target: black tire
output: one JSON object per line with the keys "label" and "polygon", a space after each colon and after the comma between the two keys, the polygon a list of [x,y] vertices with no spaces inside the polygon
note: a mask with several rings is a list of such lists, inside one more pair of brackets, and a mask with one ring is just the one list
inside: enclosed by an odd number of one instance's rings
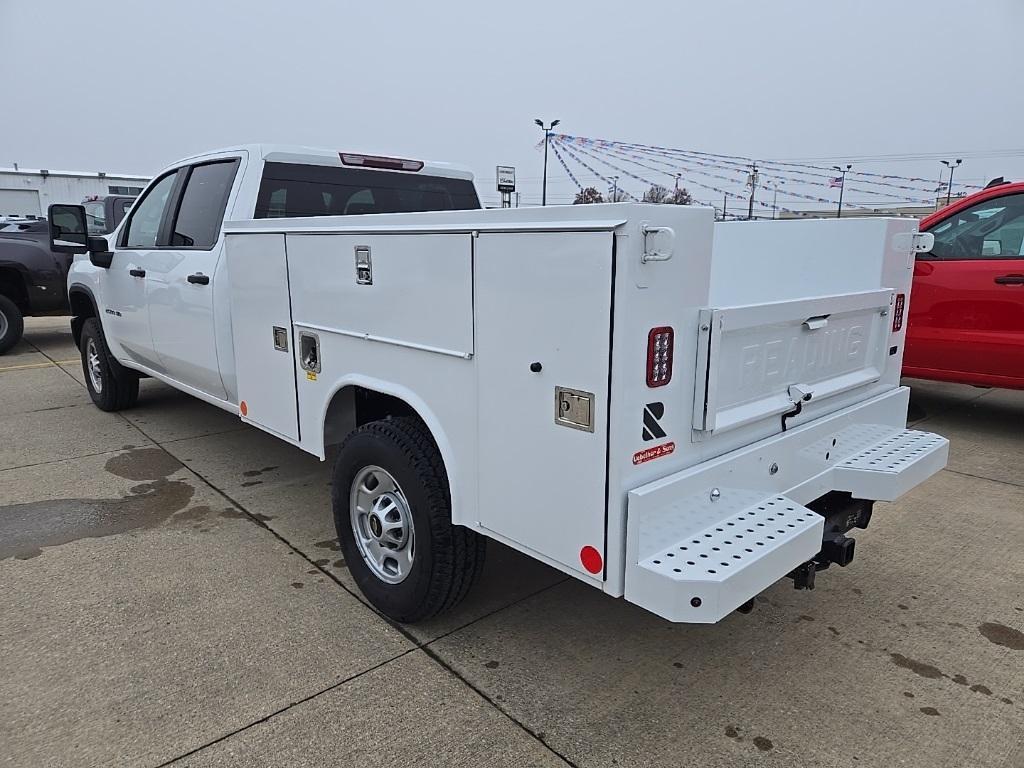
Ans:
{"label": "black tire", "polygon": [[0,354],[4,354],[14,346],[22,337],[24,328],[23,316],[20,310],[14,302],[6,296],[0,294]]}
{"label": "black tire", "polygon": [[[354,580],[371,604],[384,615],[402,623],[411,623],[427,619],[452,608],[464,598],[482,571],[487,539],[465,527],[452,525],[449,485],[442,458],[428,430],[417,418],[391,417],[366,424],[349,434],[341,446],[334,466],[332,496],[335,524],[341,548]],[[358,545],[350,514],[350,499],[356,478],[369,466],[379,467],[391,475],[408,504],[414,543],[413,557],[407,575],[398,583],[388,583],[372,570]]]}
{"label": "black tire", "polygon": [[[80,343],[83,371],[88,391],[93,402],[100,409],[106,411],[118,411],[134,405],[137,400],[139,388],[139,377],[137,373],[121,366],[110,353],[99,321],[95,318],[88,318],[83,325]],[[90,354],[94,350],[96,354],[96,371],[90,371]],[[94,384],[94,375],[99,385]]]}

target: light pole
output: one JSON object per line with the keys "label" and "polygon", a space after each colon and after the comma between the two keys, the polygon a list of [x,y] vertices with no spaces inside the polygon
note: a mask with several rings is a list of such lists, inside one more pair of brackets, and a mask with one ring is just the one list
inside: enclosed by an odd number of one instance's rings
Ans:
{"label": "light pole", "polygon": [[772,181],[773,191],[772,218],[773,220],[776,218],[778,189],[780,185],[785,183],[783,180]]}
{"label": "light pole", "polygon": [[554,127],[561,123],[557,119],[551,122],[549,126],[545,127],[543,121],[539,119],[535,119],[535,124],[541,128],[544,132],[544,157],[543,176],[542,199],[542,206],[546,206],[546,182],[547,170],[548,150],[549,136]]}
{"label": "light pole", "polygon": [[618,202],[617,197],[617,186],[618,176],[610,176],[613,183],[612,199],[611,200],[612,203]]}
{"label": "light pole", "polygon": [[750,220],[753,218],[753,210],[755,194],[759,177],[758,170],[756,163],[753,163],[748,178],[748,182],[751,189],[749,200],[748,215],[747,219]]}
{"label": "light pole", "polygon": [[949,183],[947,189],[947,196],[946,205],[949,205],[951,201],[951,192],[954,169],[959,167],[963,160],[959,158],[954,161],[947,161],[945,160],[939,161],[949,169]]}
{"label": "light pole", "polygon": [[833,169],[841,172],[840,190],[837,214],[837,218],[841,218],[843,196],[845,185],[845,177],[847,173],[852,168],[852,164],[847,164],[844,168],[837,166],[832,166]]}
{"label": "light pole", "polygon": [[680,173],[676,173],[675,176],[675,181],[674,188],[676,194],[677,192],[678,195],[679,187],[679,183],[681,175]]}

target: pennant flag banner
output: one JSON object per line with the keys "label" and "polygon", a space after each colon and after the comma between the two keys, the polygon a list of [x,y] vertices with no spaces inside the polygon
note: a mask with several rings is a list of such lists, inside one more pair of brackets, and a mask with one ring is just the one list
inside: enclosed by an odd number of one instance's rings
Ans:
{"label": "pennant flag banner", "polygon": [[[563,134],[551,134],[550,145],[559,163],[572,182],[581,190],[586,186],[580,177],[589,174],[631,200],[639,198],[630,188],[630,179],[644,185],[670,187],[684,182],[688,188],[703,189],[750,205],[750,189],[753,184],[755,208],[790,213],[801,212],[774,204],[777,198],[802,200],[828,206],[837,206],[840,193],[856,193],[862,198],[855,201],[844,199],[843,208],[869,210],[901,203],[930,206],[935,204],[935,196],[945,188],[942,182],[920,178],[849,170],[844,177],[831,168],[791,162],[764,160]],[[771,205],[756,195],[772,192]],[[958,183],[953,185],[963,191],[979,187]],[[829,198],[813,194],[814,189],[828,190]],[[611,170],[599,171],[595,165]],[[668,180],[654,181],[663,176]]]}

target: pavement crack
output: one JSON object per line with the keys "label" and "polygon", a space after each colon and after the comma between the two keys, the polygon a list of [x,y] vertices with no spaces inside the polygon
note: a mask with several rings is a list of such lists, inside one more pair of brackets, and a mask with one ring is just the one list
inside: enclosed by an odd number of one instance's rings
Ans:
{"label": "pavement crack", "polygon": [[944,471],[963,476],[984,481],[987,481],[1004,485],[1018,489],[1024,487],[1024,483],[1017,483],[1010,481],[974,474],[960,470],[952,469],[947,466],[942,470]]}
{"label": "pavement crack", "polygon": [[199,746],[156,765],[154,768],[163,768],[246,731],[296,707],[381,668],[405,656],[415,652],[420,649],[412,647],[392,657],[321,689],[309,695],[296,700],[260,718],[227,733],[221,735]]}

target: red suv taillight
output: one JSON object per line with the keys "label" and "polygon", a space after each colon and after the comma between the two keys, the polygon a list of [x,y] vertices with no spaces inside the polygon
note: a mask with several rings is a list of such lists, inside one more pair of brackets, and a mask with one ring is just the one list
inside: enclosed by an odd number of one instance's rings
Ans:
{"label": "red suv taillight", "polygon": [[899,332],[902,328],[904,319],[905,299],[905,294],[900,293],[896,295],[893,312],[892,332]]}
{"label": "red suv taillight", "polygon": [[646,375],[647,387],[657,387],[667,385],[671,379],[672,373],[674,330],[670,327],[657,327],[650,330],[648,336]]}

